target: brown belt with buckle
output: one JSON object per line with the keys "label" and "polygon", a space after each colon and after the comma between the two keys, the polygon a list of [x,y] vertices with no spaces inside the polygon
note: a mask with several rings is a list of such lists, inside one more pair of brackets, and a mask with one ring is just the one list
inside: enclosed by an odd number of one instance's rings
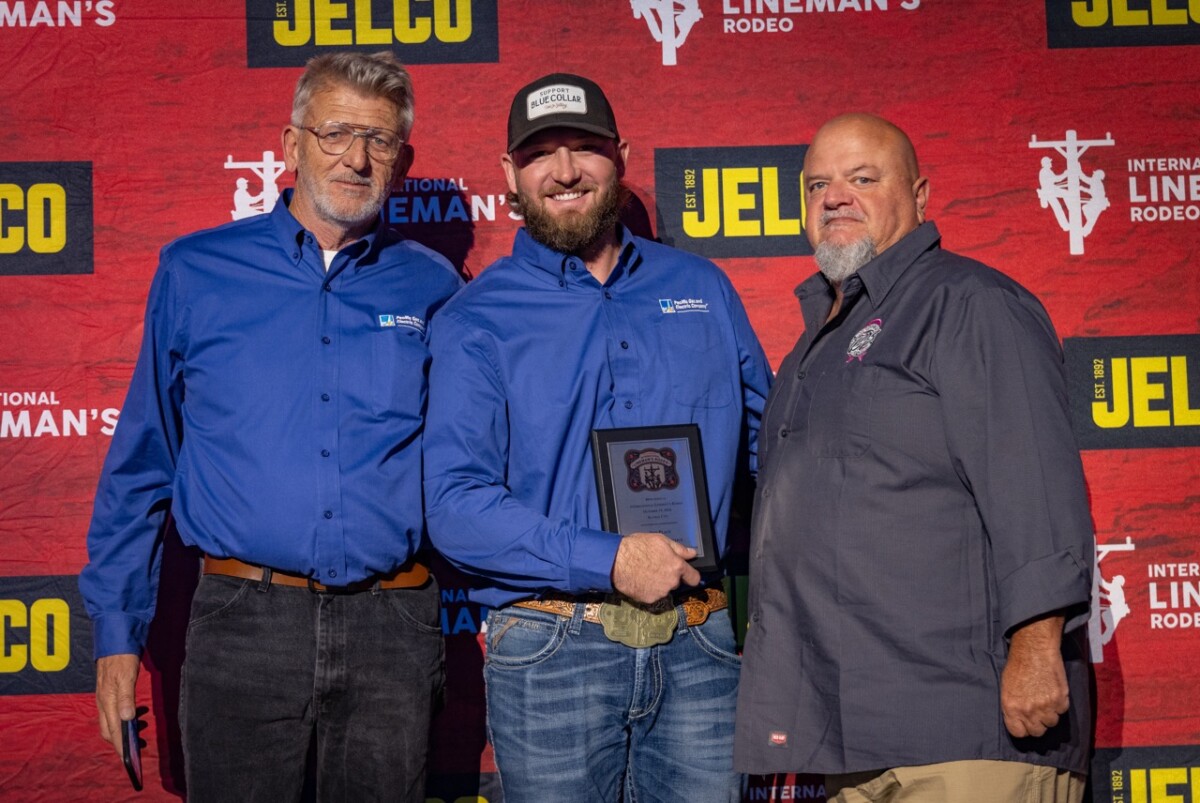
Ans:
{"label": "brown belt with buckle", "polygon": [[[512,604],[516,607],[542,611],[569,618],[575,615],[576,605],[584,605],[583,621],[602,624],[601,613],[604,606],[613,604],[602,597],[574,597],[569,595],[549,594],[540,599],[520,601]],[[684,608],[686,624],[690,626],[696,626],[705,622],[711,613],[724,609],[728,606],[727,596],[721,588],[710,587],[686,592],[678,592],[672,595],[673,601]]]}
{"label": "brown belt with buckle", "polygon": [[[428,568],[414,559],[411,559],[395,572],[385,577],[372,578],[343,586],[328,586],[305,576],[273,569],[269,570],[270,584],[294,587],[301,587],[322,593],[356,593],[377,587],[385,590],[423,586],[431,576]],[[205,555],[202,573],[227,576],[261,582],[264,576],[264,568],[232,558],[220,559]]]}

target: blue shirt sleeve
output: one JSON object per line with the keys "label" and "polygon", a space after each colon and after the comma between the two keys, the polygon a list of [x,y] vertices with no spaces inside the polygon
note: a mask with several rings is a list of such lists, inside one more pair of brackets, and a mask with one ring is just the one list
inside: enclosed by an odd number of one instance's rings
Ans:
{"label": "blue shirt sleeve", "polygon": [[169,510],[182,433],[181,414],[183,398],[182,372],[175,341],[178,330],[178,276],[172,274],[165,251],[147,301],[142,345],[130,385],[101,474],[87,539],[89,562],[80,575],[80,589],[94,629],[95,657],[142,652],[155,608],[162,551],[162,533]]}
{"label": "blue shirt sleeve", "polygon": [[611,590],[611,570],[621,536],[544,515],[515,498],[506,484],[509,453],[506,396],[487,335],[468,325],[450,309],[436,315],[431,325],[430,399],[424,435],[426,512],[430,537],[435,547],[459,568],[512,588],[534,592],[550,589],[571,593]]}
{"label": "blue shirt sleeve", "polygon": [[752,478],[757,477],[758,467],[758,438],[767,397],[774,377],[762,347],[752,327],[740,298],[730,282],[726,278],[724,286],[739,356],[745,422],[744,427],[747,455],[744,461],[739,458],[739,470],[744,464]]}

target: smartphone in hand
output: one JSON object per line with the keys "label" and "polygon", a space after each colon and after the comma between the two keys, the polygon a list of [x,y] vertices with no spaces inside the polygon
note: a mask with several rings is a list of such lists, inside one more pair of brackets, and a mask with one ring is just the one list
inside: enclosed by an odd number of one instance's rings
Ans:
{"label": "smartphone in hand", "polygon": [[124,765],[132,785],[136,791],[141,791],[143,787],[140,751],[140,742],[138,732],[138,718],[122,722],[122,751]]}

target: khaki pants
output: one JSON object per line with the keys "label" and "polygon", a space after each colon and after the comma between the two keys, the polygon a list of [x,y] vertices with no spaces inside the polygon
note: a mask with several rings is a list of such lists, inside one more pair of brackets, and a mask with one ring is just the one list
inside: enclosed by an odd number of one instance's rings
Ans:
{"label": "khaki pants", "polygon": [[1081,803],[1087,778],[1081,775],[1054,768],[1015,762],[984,760],[970,760],[909,767],[900,767],[887,770],[826,776],[825,787],[829,802],[838,803]]}

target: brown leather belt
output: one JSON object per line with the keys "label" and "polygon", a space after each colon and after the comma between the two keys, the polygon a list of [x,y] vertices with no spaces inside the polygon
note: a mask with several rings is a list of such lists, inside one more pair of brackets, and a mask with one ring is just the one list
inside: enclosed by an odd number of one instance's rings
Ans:
{"label": "brown leather belt", "polygon": [[[577,605],[584,605],[583,621],[601,624],[600,613],[601,608],[608,603],[601,597],[592,596],[578,597],[556,594],[549,594],[540,599],[515,602],[514,606],[533,610],[537,610],[569,618],[574,616]],[[685,592],[677,592],[671,596],[676,605],[683,605],[687,626],[696,626],[705,622],[710,613],[724,609],[728,604],[726,595],[721,588],[709,587]]]}
{"label": "brown leather belt", "polygon": [[[276,585],[307,588],[313,592],[340,594],[354,593],[370,590],[376,587],[387,590],[423,586],[431,576],[428,568],[414,559],[410,560],[394,573],[385,577],[377,577],[342,586],[328,586],[305,576],[273,569],[269,569],[269,583]],[[264,576],[264,568],[232,558],[221,559],[205,556],[203,564],[203,573],[227,576],[261,582]]]}

